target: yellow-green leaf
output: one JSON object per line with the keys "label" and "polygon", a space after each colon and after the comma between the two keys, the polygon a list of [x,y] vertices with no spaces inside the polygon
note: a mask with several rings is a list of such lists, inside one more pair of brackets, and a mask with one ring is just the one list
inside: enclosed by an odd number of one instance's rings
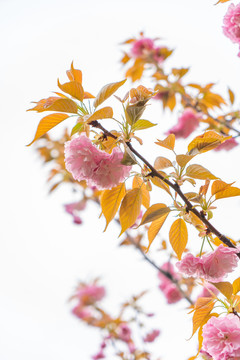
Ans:
{"label": "yellow-green leaf", "polygon": [[142,201],[142,193],[140,188],[135,188],[126,193],[121,205],[119,214],[119,218],[121,226],[121,232],[119,236],[123,233],[130,227],[134,224],[139,214],[140,214]]}
{"label": "yellow-green leaf", "polygon": [[180,218],[176,220],[175,220],[170,229],[169,236],[170,243],[179,260],[181,260],[182,253],[183,253],[186,247],[188,239],[188,234],[187,227],[185,221]]}
{"label": "yellow-green leaf", "polygon": [[132,127],[132,130],[135,131],[147,129],[157,125],[158,124],[151,123],[151,122],[147,120],[140,119],[136,121]]}
{"label": "yellow-green leaf", "polygon": [[213,285],[228,299],[230,299],[233,293],[233,287],[231,283],[229,282],[219,282],[215,283],[212,283],[212,285]]}
{"label": "yellow-green leaf", "polygon": [[119,82],[113,83],[112,83],[105,85],[100,91],[96,97],[93,104],[95,108],[97,107],[113,94],[126,82],[126,79]]}
{"label": "yellow-green leaf", "polygon": [[213,182],[211,189],[211,195],[215,195],[216,194],[219,192],[223,191],[231,186],[234,183],[228,184],[220,180],[217,180]]}
{"label": "yellow-green leaf", "polygon": [[230,187],[226,189],[217,193],[216,192],[215,198],[218,199],[230,197],[239,196],[240,194],[240,189],[236,187]]}
{"label": "yellow-green leaf", "polygon": [[219,134],[214,131],[207,131],[202,135],[198,136],[192,140],[190,144],[188,146],[188,155],[196,155],[200,153],[203,153],[215,148],[222,143],[227,140],[231,138],[231,136],[223,136]]}
{"label": "yellow-green leaf", "polygon": [[82,103],[84,96],[84,91],[82,86],[80,82],[76,81],[72,81],[62,84],[61,84],[58,79],[58,86],[61,90],[75,98],[81,101]]}
{"label": "yellow-green leaf", "polygon": [[135,188],[140,188],[142,193],[142,204],[146,209],[149,208],[150,202],[150,195],[148,190],[147,189],[146,185],[143,181],[139,176],[134,176],[133,181],[132,187]]}
{"label": "yellow-green leaf", "polygon": [[111,188],[113,189],[103,191],[102,195],[101,196],[100,202],[103,214],[106,220],[106,226],[104,230],[105,231],[117,212],[121,202],[126,193],[125,183],[120,183],[117,187]]}
{"label": "yellow-green leaf", "polygon": [[101,119],[112,118],[113,116],[113,109],[110,107],[105,107],[96,111],[88,118],[87,122],[90,123],[92,121]]}
{"label": "yellow-green leaf", "polygon": [[199,179],[203,180],[210,179],[208,180],[218,179],[217,177],[212,174],[212,173],[202,166],[200,165],[195,164],[188,166],[188,168],[186,170],[186,176],[188,176],[195,179]]}
{"label": "yellow-green leaf", "polygon": [[69,117],[69,115],[65,114],[57,113],[53,113],[55,114],[51,114],[41,119],[41,121],[40,121],[36,131],[35,136],[32,142],[27,145],[28,146],[29,146],[38,139],[46,133],[51,129],[57,125],[61,122]]}
{"label": "yellow-green leaf", "polygon": [[153,221],[150,226],[148,230],[148,238],[149,244],[147,250],[148,251],[153,241],[159,232],[163,225],[169,213],[166,213],[166,214],[156,220]]}
{"label": "yellow-green leaf", "polygon": [[172,210],[164,204],[160,203],[152,205],[149,209],[148,207],[147,211],[144,214],[140,225],[147,224],[145,223],[151,222],[158,219],[167,214]]}
{"label": "yellow-green leaf", "polygon": [[175,135],[173,134],[168,135],[164,140],[161,140],[157,139],[157,142],[154,143],[160,146],[164,147],[170,150],[174,150],[175,142]]}
{"label": "yellow-green leaf", "polygon": [[195,156],[193,155],[187,155],[181,154],[176,156],[176,160],[179,165],[179,166],[184,167],[185,167],[188,162]]}
{"label": "yellow-green leaf", "polygon": [[240,290],[240,277],[236,279],[235,279],[233,283],[233,294],[236,295]]}
{"label": "yellow-green leaf", "polygon": [[157,170],[159,170],[170,167],[174,167],[173,166],[172,162],[168,159],[164,157],[158,156],[160,157],[157,157],[154,163],[154,168]]}

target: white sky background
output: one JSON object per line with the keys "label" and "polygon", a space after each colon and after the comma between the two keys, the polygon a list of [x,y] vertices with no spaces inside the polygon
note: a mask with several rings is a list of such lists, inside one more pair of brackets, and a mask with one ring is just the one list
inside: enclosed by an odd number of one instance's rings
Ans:
{"label": "white sky background", "polygon": [[[98,211],[92,206],[84,215],[84,227],[73,226],[70,217],[63,212],[62,204],[74,201],[74,195],[64,188],[51,196],[47,196],[48,188],[45,183],[47,173],[33,148],[25,147],[32,139],[41,116],[26,112],[32,101],[50,96],[51,92],[57,90],[56,79],[66,80],[65,72],[73,59],[76,68],[83,69],[83,86],[94,94],[107,83],[120,80],[125,76],[119,62],[121,55],[118,44],[142,30],[150,37],[162,37],[166,44],[177,49],[167,66],[192,66],[188,80],[203,83],[215,81],[222,92],[228,84],[238,94],[240,60],[237,56],[238,48],[222,35],[221,25],[228,4],[214,6],[214,0],[104,1],[45,0],[37,1],[0,0],[1,55],[0,59],[1,85],[0,127],[1,135],[1,220],[0,233],[1,239],[0,262],[0,360],[46,360],[87,359],[97,351],[99,338],[98,332],[82,326],[70,313],[70,307],[67,301],[79,279],[86,280],[101,275],[109,297],[105,305],[114,310],[132,294],[147,288],[155,290],[146,303],[150,311],[159,313],[149,326],[162,328],[162,334],[155,346],[156,354],[165,360],[176,358],[183,360],[195,353],[195,341],[186,342],[191,330],[190,316],[186,315],[184,300],[176,306],[163,307],[165,302],[160,292],[156,289],[158,282],[154,271],[134,250],[117,247],[119,230],[110,225],[108,232],[103,234],[104,220],[98,220]],[[239,147],[229,153],[224,152],[203,156],[199,161],[217,175],[230,182],[239,179]],[[238,219],[239,199],[222,201],[222,207],[216,214],[214,224],[232,237],[239,238]],[[149,111],[151,121],[160,123],[148,137],[147,145],[154,136],[163,137],[163,132],[175,123],[176,119],[167,112],[163,114],[160,107],[154,107]],[[162,261],[158,252],[154,258],[160,265]],[[144,149],[144,154],[150,158],[152,151]],[[120,96],[129,89],[126,85]],[[159,154],[154,146],[155,156]]]}

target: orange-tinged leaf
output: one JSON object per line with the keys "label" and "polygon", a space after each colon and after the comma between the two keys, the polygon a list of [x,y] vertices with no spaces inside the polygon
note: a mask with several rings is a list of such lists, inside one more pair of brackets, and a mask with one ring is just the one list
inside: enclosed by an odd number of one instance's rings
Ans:
{"label": "orange-tinged leaf", "polygon": [[76,81],[80,83],[82,83],[82,74],[81,70],[78,70],[74,68],[73,63],[72,61],[71,65],[71,69],[67,71],[67,75],[70,81]]}
{"label": "orange-tinged leaf", "polygon": [[57,111],[69,113],[73,113],[77,114],[78,112],[78,107],[76,103],[72,100],[67,98],[49,97],[48,99],[44,99],[40,100],[34,108],[28,110],[34,110],[38,112],[49,111]]}
{"label": "orange-tinged leaf", "polygon": [[150,195],[148,190],[147,189],[146,185],[143,180],[139,176],[135,176],[133,179],[133,182],[132,187],[135,188],[140,188],[142,192],[142,204],[145,208],[149,208],[150,202]]}
{"label": "orange-tinged leaf", "polygon": [[61,122],[69,117],[69,115],[65,114],[58,113],[54,113],[47,116],[40,120],[35,136],[32,142],[27,145],[28,146],[29,146],[43,135],[47,133],[48,131],[57,125]]}
{"label": "orange-tinged leaf", "polygon": [[148,238],[149,244],[147,250],[148,251],[153,241],[159,232],[163,225],[169,213],[166,213],[166,214],[156,220],[152,222],[148,230]]}
{"label": "orange-tinged leaf", "polygon": [[164,147],[170,150],[174,150],[175,142],[175,135],[173,134],[168,135],[164,140],[161,140],[157,139],[157,142],[154,143],[160,146]]}
{"label": "orange-tinged leaf", "polygon": [[121,205],[119,214],[119,218],[121,226],[121,232],[119,236],[123,233],[130,227],[134,224],[139,214],[140,214],[142,201],[142,193],[140,188],[135,188],[126,193]]}
{"label": "orange-tinged leaf", "polygon": [[176,105],[176,98],[175,94],[173,94],[169,96],[166,103],[166,107],[167,107],[172,111],[173,111]]}
{"label": "orange-tinged leaf", "polygon": [[182,253],[183,253],[186,247],[188,239],[188,234],[187,227],[185,221],[180,218],[176,220],[175,220],[170,229],[169,236],[170,243],[179,260],[181,260]]}
{"label": "orange-tinged leaf", "polygon": [[210,180],[217,179],[217,177],[212,174],[212,173],[202,166],[200,165],[195,164],[188,166],[188,168],[186,169],[186,173],[185,175],[195,179],[199,179],[204,180],[208,179]]}
{"label": "orange-tinged leaf", "polygon": [[240,277],[236,279],[235,279],[232,286],[233,286],[233,294],[236,295],[240,290]]}
{"label": "orange-tinged leaf", "polygon": [[230,1],[228,0],[219,0],[215,5],[219,4],[220,3],[224,3]]}
{"label": "orange-tinged leaf", "polygon": [[233,92],[230,88],[228,88],[228,92],[230,101],[232,105],[233,105],[235,98],[235,96]]}
{"label": "orange-tinged leaf", "polygon": [[164,204],[160,203],[152,205],[149,209],[148,207],[147,211],[144,214],[140,225],[146,224],[146,223],[154,221],[169,213],[172,210]]}
{"label": "orange-tinged leaf", "polygon": [[94,104],[93,104],[95,108],[97,107],[113,94],[126,82],[126,79],[119,82],[113,83],[108,84],[103,87],[97,95],[94,101]]}
{"label": "orange-tinged leaf", "polygon": [[90,123],[92,121],[101,119],[112,118],[113,116],[113,109],[110,107],[105,107],[96,111],[88,118],[87,122]]}
{"label": "orange-tinged leaf", "polygon": [[141,59],[137,58],[139,59],[136,59],[134,65],[129,68],[125,74],[127,78],[130,77],[133,83],[134,82],[137,80],[141,79],[141,78],[143,74],[145,62]]}
{"label": "orange-tinged leaf", "polygon": [[82,86],[80,82],[75,81],[71,81],[63,84],[61,84],[58,79],[58,87],[64,92],[81,101],[83,101],[84,95],[84,91]]}
{"label": "orange-tinged leaf", "polygon": [[228,184],[220,180],[217,180],[213,182],[211,189],[211,195],[214,195],[218,193],[219,192],[223,191],[231,186],[233,183]]}
{"label": "orange-tinged leaf", "polygon": [[106,226],[104,230],[105,232],[109,224],[113,219],[117,212],[121,202],[126,193],[125,183],[120,183],[117,187],[111,188],[113,189],[103,191],[101,197],[100,202],[103,214],[106,220]]}
{"label": "orange-tinged leaf", "polygon": [[95,96],[88,92],[84,92],[84,99],[88,99],[95,98]]}
{"label": "orange-tinged leaf", "polygon": [[140,119],[136,121],[132,127],[132,130],[135,131],[147,129],[157,125],[158,124],[151,123],[150,121],[142,119]]}
{"label": "orange-tinged leaf", "polygon": [[176,156],[176,160],[179,166],[184,167],[185,167],[188,162],[195,156],[193,155],[187,155],[181,154]]}
{"label": "orange-tinged leaf", "polygon": [[196,331],[197,331],[199,327],[203,326],[209,319],[209,316],[213,308],[215,302],[213,298],[211,297],[206,297],[202,298],[198,298],[195,305],[195,310],[193,316],[193,328],[192,337]]}
{"label": "orange-tinged leaf", "polygon": [[154,168],[157,170],[159,170],[170,167],[174,167],[173,166],[172,162],[168,159],[164,157],[158,156],[160,157],[157,157],[154,163]]}
{"label": "orange-tinged leaf", "polygon": [[229,282],[219,282],[215,283],[212,283],[212,285],[213,285],[228,299],[230,299],[233,293],[233,287],[231,283]]}
{"label": "orange-tinged leaf", "polygon": [[151,177],[150,179],[153,184],[158,187],[162,188],[164,190],[171,196],[171,192],[169,188],[169,185],[165,183],[160,179],[158,177],[154,176],[155,177]]}
{"label": "orange-tinged leaf", "polygon": [[226,140],[231,138],[231,136],[223,136],[215,132],[216,131],[207,131],[202,135],[198,136],[192,140],[190,144],[188,146],[188,155],[197,155],[197,154],[206,152],[215,148]]}
{"label": "orange-tinged leaf", "polygon": [[240,194],[240,189],[236,187],[230,187],[226,189],[217,193],[216,193],[215,197],[216,199],[220,199],[230,197],[239,196]]}

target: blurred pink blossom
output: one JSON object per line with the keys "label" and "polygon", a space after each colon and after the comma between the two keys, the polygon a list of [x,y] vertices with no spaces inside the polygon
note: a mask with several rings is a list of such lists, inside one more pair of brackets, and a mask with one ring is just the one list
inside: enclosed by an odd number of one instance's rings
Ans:
{"label": "blurred pink blossom", "polygon": [[214,360],[234,360],[240,358],[240,320],[236,315],[231,314],[224,317],[211,317],[208,321],[203,327],[203,332],[202,334],[203,338],[203,342],[202,349],[212,356]]}
{"label": "blurred pink blossom", "polygon": [[78,215],[78,212],[84,210],[86,206],[86,201],[84,200],[80,200],[82,201],[66,204],[64,206],[66,212],[73,216],[73,222],[77,224],[82,224],[82,220],[81,219]]}
{"label": "blurred pink blossom", "polygon": [[137,57],[143,57],[147,55],[152,50],[154,46],[154,42],[152,39],[148,38],[141,38],[133,43],[133,45],[131,51],[132,56]]}
{"label": "blurred pink blossom", "polygon": [[153,330],[153,331],[149,333],[144,337],[143,341],[146,342],[152,342],[159,336],[160,332],[160,330]]}
{"label": "blurred pink blossom", "polygon": [[91,310],[89,308],[85,307],[84,308],[81,304],[76,306],[72,309],[72,314],[73,314],[77,317],[84,320],[85,319],[90,318],[92,314]]}
{"label": "blurred pink blossom", "polygon": [[[159,278],[161,282],[159,286],[160,290],[161,289],[165,296],[168,304],[172,304],[177,302],[182,299],[182,294],[169,278],[168,278],[163,274],[160,271],[158,274],[158,278]],[[178,274],[174,271],[174,268],[172,264],[168,262],[167,262],[163,264],[161,268],[166,271],[168,272],[177,280],[180,278]]]}
{"label": "blurred pink blossom", "polygon": [[92,357],[93,360],[97,360],[105,358],[105,356],[102,349],[95,355],[93,356]]}
{"label": "blurred pink blossom", "polygon": [[215,151],[226,150],[226,151],[230,150],[235,147],[238,146],[238,142],[233,138],[232,138],[230,139],[229,139],[224,142],[218,146],[214,149]]}
{"label": "blurred pink blossom", "polygon": [[89,285],[85,286],[80,286],[77,290],[74,296],[74,297],[78,299],[81,304],[87,306],[85,305],[90,305],[96,302],[101,300],[105,295],[105,288],[101,286],[93,285]]}
{"label": "blurred pink blossom", "polygon": [[212,294],[217,295],[218,295],[219,291],[215,286],[210,283],[206,282],[204,282],[204,285],[202,291],[199,295],[198,297],[211,297],[214,295]]}
{"label": "blurred pink blossom", "polygon": [[131,341],[131,330],[127,324],[125,323],[121,323],[118,328],[117,335],[118,333],[118,338],[125,342],[127,342],[127,343]]}
{"label": "blurred pink blossom", "polygon": [[166,133],[167,135],[172,134],[174,134],[176,138],[186,138],[198,127],[199,123],[199,119],[201,116],[200,114],[195,112],[194,110],[190,108],[186,108],[178,119],[178,123]]}
{"label": "blurred pink blossom", "polygon": [[[231,4],[228,8],[226,15],[224,16],[223,23],[223,31],[224,35],[231,39],[232,43],[238,43],[240,46],[240,4],[235,5]],[[240,52],[239,51],[238,56],[240,56]]]}
{"label": "blurred pink blossom", "polygon": [[65,160],[66,168],[72,175],[74,179],[79,181],[86,180],[89,186],[95,186],[99,189],[110,189],[115,186],[116,186],[128,176],[131,169],[131,167],[120,164],[123,157],[123,153],[119,148],[115,147],[110,155],[105,152],[98,149],[85,134],[82,134],[78,137],[65,143]]}

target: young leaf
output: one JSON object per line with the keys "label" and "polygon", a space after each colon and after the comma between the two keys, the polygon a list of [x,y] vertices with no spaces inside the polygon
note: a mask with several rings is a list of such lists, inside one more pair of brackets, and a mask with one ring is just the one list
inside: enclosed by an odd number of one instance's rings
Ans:
{"label": "young leaf", "polygon": [[218,0],[218,1],[215,5],[219,4],[220,3],[224,3],[230,1],[228,0]]}
{"label": "young leaf", "polygon": [[230,88],[228,88],[229,98],[232,105],[233,105],[235,98],[235,96],[233,92]]}
{"label": "young leaf", "polygon": [[149,208],[150,202],[150,198],[149,191],[147,189],[146,185],[143,181],[139,176],[135,176],[133,179],[133,182],[132,187],[135,188],[140,188],[142,192],[142,204],[146,209]]}
{"label": "young leaf", "polygon": [[84,127],[84,123],[80,122],[78,123],[73,127],[71,132],[71,136],[78,132],[82,132]]}
{"label": "young leaf", "polygon": [[195,156],[193,155],[188,155],[180,154],[182,155],[177,155],[176,158],[176,160],[179,166],[184,167],[185,167],[188,162]]}
{"label": "young leaf", "polygon": [[160,203],[152,205],[149,209],[148,207],[147,211],[144,214],[140,225],[147,224],[145,223],[151,222],[158,219],[167,214],[172,210],[164,204]]}
{"label": "young leaf", "polygon": [[240,277],[236,279],[235,279],[233,283],[233,294],[236,295],[240,290]]}
{"label": "young leaf", "polygon": [[183,253],[186,247],[188,239],[188,233],[186,223],[180,218],[176,220],[175,220],[170,229],[169,236],[170,243],[173,249],[177,255],[178,259],[181,260],[182,253]]}
{"label": "young leaf", "polygon": [[193,316],[193,328],[192,337],[196,331],[197,331],[199,327],[203,326],[209,319],[209,316],[213,308],[215,301],[212,297],[200,297],[202,298],[198,298],[195,305],[195,310]]}
{"label": "young leaf", "polygon": [[168,135],[164,140],[161,140],[157,139],[157,142],[154,143],[160,146],[164,147],[170,150],[174,150],[175,142],[175,135],[173,134]]}
{"label": "young leaf", "polygon": [[157,170],[161,170],[165,168],[172,167],[173,167],[173,166],[172,162],[168,159],[164,157],[159,156],[159,157],[156,158],[154,164],[154,168]]}
{"label": "young leaf", "polygon": [[159,232],[165,221],[169,213],[166,213],[166,214],[156,220],[152,222],[148,230],[148,238],[149,244],[147,250],[148,251],[153,241]]}
{"label": "young leaf", "polygon": [[27,110],[28,111],[35,111],[39,112],[48,111],[57,111],[77,114],[78,112],[78,107],[76,103],[72,100],[68,98],[67,98],[62,94],[58,94],[62,96],[63,97],[50,97],[46,99],[42,99],[38,102],[34,108]]}
{"label": "young leaf", "polygon": [[188,155],[196,155],[200,153],[203,153],[215,148],[222,143],[227,140],[231,138],[231,136],[223,136],[213,131],[207,131],[202,135],[198,136],[194,139],[192,141],[188,146]]}
{"label": "young leaf", "polygon": [[82,74],[81,70],[79,70],[75,69],[73,65],[73,60],[71,64],[71,69],[66,72],[68,77],[70,81],[76,81],[82,84]]}
{"label": "young leaf", "polygon": [[213,182],[211,189],[211,195],[215,195],[216,194],[219,192],[223,191],[231,186],[234,183],[228,184],[220,180],[217,180]]}
{"label": "young leaf", "polygon": [[105,85],[100,91],[96,97],[93,104],[95,108],[96,108],[119,89],[126,81],[126,79],[119,82],[113,83],[112,83]]}
{"label": "young leaf", "polygon": [[58,79],[58,87],[64,92],[68,94],[82,102],[84,97],[84,91],[82,86],[80,82],[74,81],[72,81],[62,84],[61,85]]}
{"label": "young leaf", "polygon": [[32,142],[27,145],[28,146],[29,146],[43,135],[49,131],[51,129],[57,125],[61,122],[69,117],[69,115],[65,114],[57,113],[53,113],[55,114],[51,114],[41,119],[41,121],[40,121],[36,131],[35,136]]}
{"label": "young leaf", "polygon": [[158,177],[154,176],[155,177],[151,177],[150,179],[154,185],[163,189],[171,196],[171,191],[170,193],[169,185],[165,183],[160,179]]}
{"label": "young leaf", "polygon": [[124,198],[121,205],[119,214],[119,218],[121,226],[121,232],[119,236],[123,233],[130,227],[134,224],[139,214],[140,214],[142,201],[142,193],[140,188],[134,188],[127,193]]}
{"label": "young leaf", "polygon": [[120,183],[117,187],[111,188],[113,189],[103,191],[102,195],[101,196],[100,202],[103,214],[106,220],[106,226],[104,230],[105,231],[117,212],[121,202],[126,193],[125,183]]}
{"label": "young leaf", "polygon": [[195,164],[188,166],[188,168],[186,169],[186,173],[185,175],[195,179],[199,179],[203,180],[210,179],[208,180],[219,179],[212,174],[212,173],[202,166],[200,165]]}
{"label": "young leaf", "polygon": [[211,283],[228,299],[230,299],[233,293],[233,287],[231,283],[229,282],[220,282],[216,283]]}
{"label": "young leaf", "polygon": [[135,131],[147,129],[157,125],[158,124],[151,123],[151,122],[147,120],[140,119],[136,121],[132,127],[132,130]]}
{"label": "young leaf", "polygon": [[110,107],[105,107],[96,111],[88,118],[87,122],[90,123],[92,121],[101,119],[112,118],[113,116],[113,109]]}
{"label": "young leaf", "polygon": [[240,194],[240,189],[236,187],[228,187],[228,188],[215,194],[215,198],[218,199],[230,197],[239,196]]}

